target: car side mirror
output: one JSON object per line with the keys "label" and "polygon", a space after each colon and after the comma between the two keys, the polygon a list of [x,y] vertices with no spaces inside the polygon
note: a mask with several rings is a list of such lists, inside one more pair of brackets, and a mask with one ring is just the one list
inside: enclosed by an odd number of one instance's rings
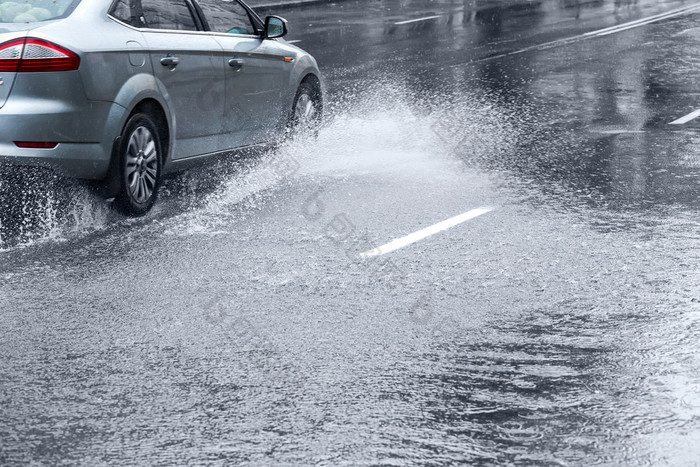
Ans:
{"label": "car side mirror", "polygon": [[277,16],[267,16],[265,22],[265,38],[270,39],[282,37],[288,33],[287,22],[285,19]]}

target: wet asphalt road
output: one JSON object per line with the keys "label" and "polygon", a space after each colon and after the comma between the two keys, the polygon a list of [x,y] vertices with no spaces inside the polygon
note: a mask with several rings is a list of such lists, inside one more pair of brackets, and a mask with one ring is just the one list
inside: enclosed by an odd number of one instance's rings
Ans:
{"label": "wet asphalt road", "polygon": [[[535,2],[511,4],[447,1],[365,0],[274,11],[290,19],[291,39],[316,56],[325,75],[329,117],[317,139],[299,139],[271,152],[245,155],[168,179],[155,212],[137,221],[119,218],[83,186],[39,175],[26,178],[27,192],[4,199],[0,260],[0,464],[425,465],[469,464],[494,465],[696,465],[700,458],[700,292],[698,286],[700,179],[699,120],[669,124],[700,107],[700,10],[600,36],[591,32],[693,5],[685,2]],[[358,254],[480,206],[493,211],[384,256],[363,258]]]}

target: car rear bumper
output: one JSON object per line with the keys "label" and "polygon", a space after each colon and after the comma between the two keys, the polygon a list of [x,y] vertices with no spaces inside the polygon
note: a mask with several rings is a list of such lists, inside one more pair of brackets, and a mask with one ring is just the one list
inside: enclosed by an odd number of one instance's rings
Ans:
{"label": "car rear bumper", "polygon": [[[55,100],[33,99],[15,99],[11,96],[0,111],[0,163],[24,166],[47,167],[67,176],[95,180],[100,180],[106,177],[111,158],[114,138],[119,134],[119,129],[125,116],[125,109],[117,104],[105,102],[86,101],[78,106]],[[48,149],[22,148],[17,146],[16,142],[49,143],[56,143],[55,147]]]}
{"label": "car rear bumper", "polygon": [[49,168],[63,175],[71,177],[94,180],[103,180],[107,173],[110,161],[110,154],[98,143],[59,143],[54,149],[38,149],[18,148],[13,144],[0,143],[0,164],[11,165]]}

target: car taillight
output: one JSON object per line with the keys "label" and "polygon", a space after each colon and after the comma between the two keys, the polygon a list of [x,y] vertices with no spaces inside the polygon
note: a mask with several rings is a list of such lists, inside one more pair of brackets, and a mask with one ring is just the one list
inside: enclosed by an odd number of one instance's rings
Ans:
{"label": "car taillight", "polygon": [[26,39],[21,39],[0,44],[0,72],[16,72],[18,69],[24,45]]}
{"label": "car taillight", "polygon": [[11,72],[45,72],[78,70],[80,63],[80,58],[73,52],[50,42],[34,38],[27,38],[7,42],[0,45],[0,71]]}
{"label": "car taillight", "polygon": [[33,72],[66,71],[75,70],[79,69],[80,59],[75,53],[49,42],[37,39],[28,38],[25,43],[23,52],[19,67],[19,72]]}

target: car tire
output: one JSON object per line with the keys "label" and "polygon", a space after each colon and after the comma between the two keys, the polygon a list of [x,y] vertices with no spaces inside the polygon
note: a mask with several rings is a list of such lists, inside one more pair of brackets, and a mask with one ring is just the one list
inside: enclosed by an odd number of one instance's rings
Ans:
{"label": "car tire", "polygon": [[322,105],[320,93],[312,86],[307,82],[302,82],[298,89],[293,102],[292,111],[289,128],[292,136],[299,134],[310,134],[317,135],[320,127],[322,114]]}
{"label": "car tire", "polygon": [[115,198],[115,207],[124,214],[131,216],[142,216],[150,210],[156,200],[161,179],[162,163],[161,145],[157,128],[151,117],[144,113],[137,113],[129,118],[125,126],[120,139],[117,171],[115,175],[119,191]]}

